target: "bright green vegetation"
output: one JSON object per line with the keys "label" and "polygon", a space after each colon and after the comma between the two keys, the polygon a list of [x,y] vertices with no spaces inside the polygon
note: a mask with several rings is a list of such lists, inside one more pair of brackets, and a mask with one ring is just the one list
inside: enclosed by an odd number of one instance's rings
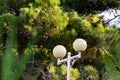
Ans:
{"label": "bright green vegetation", "polygon": [[99,19],[97,11],[104,9],[108,6],[108,7],[112,6],[118,8],[120,4],[119,0],[98,0],[99,4],[103,8],[93,6],[91,9],[87,4],[96,3],[92,0],[4,0],[0,2],[0,80],[44,80],[66,80],[66,66],[57,66],[56,62],[56,58],[53,56],[52,51],[53,47],[57,45],[57,44],[61,44],[65,46],[67,50],[72,52],[72,53],[76,54],[72,47],[72,42],[77,38],[82,38],[87,41],[88,47],[86,51],[82,52],[82,58],[77,61],[71,69],[71,80],[120,80],[120,31],[114,28],[109,28],[103,23],[102,19]]}

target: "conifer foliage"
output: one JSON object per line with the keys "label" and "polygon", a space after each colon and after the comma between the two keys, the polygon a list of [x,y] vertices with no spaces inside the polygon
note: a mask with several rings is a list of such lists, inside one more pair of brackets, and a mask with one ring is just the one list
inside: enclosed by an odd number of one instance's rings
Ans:
{"label": "conifer foliage", "polygon": [[75,53],[72,47],[73,41],[77,38],[84,38],[87,42],[88,46],[86,51],[82,52],[82,58],[78,60],[72,67],[70,71],[71,71],[71,80],[120,80],[120,43],[120,36],[119,38],[120,31],[117,29],[108,27],[104,24],[103,20],[98,17],[98,11],[102,11],[103,9],[112,8],[119,8],[119,0],[63,0],[4,0],[0,2],[0,80],[57,80],[66,80],[66,68],[64,65],[60,66],[57,66],[56,59],[53,55],[52,50],[55,45],[61,44],[66,47],[68,51]]}

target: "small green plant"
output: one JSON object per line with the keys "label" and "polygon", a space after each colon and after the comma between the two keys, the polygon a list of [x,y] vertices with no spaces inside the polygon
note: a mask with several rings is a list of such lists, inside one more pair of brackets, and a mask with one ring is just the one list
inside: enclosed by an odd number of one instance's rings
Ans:
{"label": "small green plant", "polygon": [[[56,66],[52,64],[50,67],[49,71],[51,75],[52,77],[53,75],[53,79],[50,80],[66,80],[67,74],[67,66],[63,65],[59,66]],[[80,76],[80,74],[78,70],[74,68],[70,68],[70,80],[78,80],[78,79]]]}

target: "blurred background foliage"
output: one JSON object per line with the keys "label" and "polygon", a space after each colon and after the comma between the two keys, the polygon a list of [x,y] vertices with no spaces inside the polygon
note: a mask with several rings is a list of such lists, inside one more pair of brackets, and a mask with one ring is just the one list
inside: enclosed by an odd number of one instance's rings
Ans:
{"label": "blurred background foliage", "polygon": [[11,80],[66,80],[66,66],[57,66],[56,62],[56,58],[53,56],[52,51],[53,47],[57,45],[57,44],[61,44],[65,46],[67,50],[72,52],[72,53],[76,54],[73,49],[72,46],[73,41],[77,38],[82,38],[87,41],[88,47],[86,51],[82,52],[82,58],[77,61],[71,69],[71,80],[120,80],[120,37],[120,33],[119,29],[111,28],[107,27],[102,19],[98,17],[99,12],[103,11],[110,8],[120,8],[120,0],[2,0],[0,3],[0,80],[6,80],[10,79]]}

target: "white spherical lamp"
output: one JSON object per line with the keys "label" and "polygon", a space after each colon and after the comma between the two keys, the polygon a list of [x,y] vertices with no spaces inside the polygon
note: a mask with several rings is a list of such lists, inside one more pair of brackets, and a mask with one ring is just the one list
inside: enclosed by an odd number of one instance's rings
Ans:
{"label": "white spherical lamp", "polygon": [[82,51],[86,50],[87,46],[87,42],[83,39],[81,38],[76,39],[73,43],[73,47],[75,51]]}
{"label": "white spherical lamp", "polygon": [[54,47],[53,50],[53,55],[57,58],[62,58],[66,55],[66,51],[67,52],[65,47],[62,45],[58,45]]}

